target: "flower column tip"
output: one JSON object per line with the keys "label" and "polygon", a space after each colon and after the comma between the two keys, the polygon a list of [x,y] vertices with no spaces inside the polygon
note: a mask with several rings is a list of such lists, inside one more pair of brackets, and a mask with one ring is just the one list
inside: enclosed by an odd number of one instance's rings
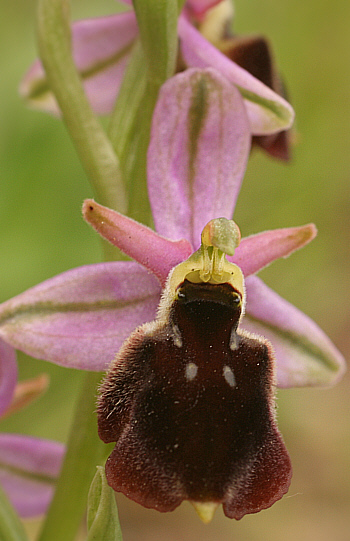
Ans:
{"label": "flower column tip", "polygon": [[207,223],[202,232],[201,238],[203,246],[213,246],[225,253],[232,256],[236,248],[240,245],[241,235],[238,225],[233,220],[229,220],[225,218],[216,218]]}

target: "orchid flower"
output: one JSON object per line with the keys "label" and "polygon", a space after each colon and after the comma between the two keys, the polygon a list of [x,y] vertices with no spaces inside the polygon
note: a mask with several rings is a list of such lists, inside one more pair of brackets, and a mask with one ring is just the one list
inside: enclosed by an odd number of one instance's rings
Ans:
{"label": "orchid flower", "polygon": [[[226,56],[277,93],[286,99],[286,89],[278,72],[270,43],[263,35],[238,35],[233,32],[234,9],[230,0],[223,0],[211,9],[198,11],[198,6],[185,5],[185,7],[189,15],[202,35]],[[286,161],[290,159],[291,136],[290,129],[269,135],[254,135],[252,142],[265,150],[272,156]]]}
{"label": "orchid flower", "polygon": [[[55,481],[59,473],[65,449],[63,444],[53,441],[18,434],[0,433],[0,482],[11,502],[21,517],[26,518],[45,513],[53,494]],[[22,407],[39,395],[45,386],[45,378],[37,378],[33,381],[22,382],[17,384],[17,367],[14,349],[8,344],[0,340],[0,416],[3,417]]]}
{"label": "orchid flower", "polygon": [[[70,270],[37,286],[2,304],[0,311],[0,336],[13,346],[33,356],[66,366],[96,371],[105,369],[130,332],[140,324],[154,319],[162,288],[171,269],[199,247],[202,229],[215,216],[232,217],[246,165],[250,146],[249,121],[239,92],[214,70],[193,70],[176,75],[163,86],[154,115],[151,142],[148,155],[148,190],[157,233],[124,216],[87,201],[84,205],[84,216],[100,233],[137,262],[112,262],[90,265]],[[342,370],[343,358],[320,329],[309,318],[269,289],[255,274],[276,259],[287,256],[310,241],[315,235],[314,225],[260,233],[244,239],[230,260],[240,266],[246,279],[247,305],[242,327],[268,337],[276,349],[278,383],[281,387],[331,384]],[[188,118],[199,95],[204,96],[202,104],[205,121],[191,132]]]}
{"label": "orchid flower", "polygon": [[[142,324],[155,325],[167,312],[167,305],[163,299],[157,318],[157,308],[175,273],[181,265],[191,265],[201,244],[209,254],[208,246],[220,246],[216,267],[221,273],[224,253],[228,254],[226,263],[237,269],[242,279],[239,286],[233,282],[241,308],[237,314],[237,336],[247,337],[250,344],[265,344],[264,365],[268,367],[265,373],[264,407],[268,417],[268,424],[263,436],[270,435],[274,442],[273,451],[277,452],[283,472],[280,483],[256,502],[254,493],[244,493],[243,508],[226,506],[227,514],[236,518],[268,506],[281,497],[288,487],[290,476],[290,462],[274,420],[273,391],[276,365],[276,383],[281,387],[333,384],[344,372],[344,358],[316,324],[266,286],[255,274],[279,257],[286,257],[312,240],[317,232],[313,225],[267,231],[242,239],[239,245],[237,235],[234,252],[218,244],[205,226],[215,218],[230,220],[233,214],[250,149],[250,119],[241,94],[228,80],[214,69],[189,69],[169,79],[162,87],[154,114],[148,157],[148,188],[156,232],[91,200],[84,201],[83,216],[100,234],[134,260],[94,264],[70,270],[38,285],[4,303],[0,308],[0,335],[5,342],[33,356],[66,366],[95,371],[106,370],[118,351],[123,366],[123,351],[135,333],[142,337]],[[115,472],[109,472],[109,483],[146,506],[171,510],[184,499],[192,499],[205,520],[211,517],[214,506],[225,501],[228,496],[215,495],[214,499],[199,494],[197,498],[178,487],[176,498],[162,507],[145,496],[140,479],[134,483],[130,476],[124,488],[114,481]],[[224,379],[234,389],[234,373],[228,365]],[[256,446],[252,459],[266,461],[271,450],[268,446],[262,460]],[[247,482],[247,468],[253,466],[244,453],[242,465]],[[189,363],[187,380],[195,378],[195,368]],[[100,421],[101,436],[107,441],[109,436]],[[162,464],[157,471],[160,476],[165,475]],[[272,474],[272,461],[267,462]]]}
{"label": "orchid flower", "polygon": [[[112,16],[83,20],[74,23],[72,27],[72,47],[74,60],[84,83],[85,91],[95,111],[99,114],[105,115],[112,111],[130,56],[133,44],[138,35],[137,23],[134,11],[127,11]],[[262,136],[276,133],[289,127],[292,123],[294,115],[292,107],[279,95],[236,63],[228,58],[206,39],[190,22],[188,14],[194,15],[198,19],[202,19],[208,10],[220,2],[211,0],[206,2],[188,1],[179,19],[178,27],[180,63],[187,67],[195,67],[199,68],[212,67],[219,71],[232,85],[238,88],[243,96],[249,119],[250,130],[253,135]],[[36,61],[24,77],[20,87],[20,92],[33,106],[55,114],[59,112],[58,107],[48,85],[44,71],[40,61]]]}

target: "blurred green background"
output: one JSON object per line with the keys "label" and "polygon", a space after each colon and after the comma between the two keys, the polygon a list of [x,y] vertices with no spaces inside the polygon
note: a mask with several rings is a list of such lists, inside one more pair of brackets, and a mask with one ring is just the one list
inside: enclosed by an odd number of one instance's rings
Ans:
{"label": "blurred green background", "polygon": [[[256,150],[252,155],[235,214],[244,236],[266,229],[316,222],[320,234],[312,244],[289,259],[279,261],[261,273],[266,283],[312,317],[329,335],[348,360],[350,349],[349,301],[350,225],[350,3],[343,0],[264,0],[236,0],[236,33],[261,33],[269,37],[296,111],[296,143],[291,164],[280,164]],[[93,195],[63,124],[58,120],[26,108],[16,92],[22,75],[35,56],[35,0],[1,0],[0,41],[1,60],[0,93],[0,302],[47,278],[73,267],[99,261],[101,254],[98,238],[81,219],[80,208],[84,198]],[[172,513],[164,515],[144,509],[118,495],[124,541],[195,541],[247,541],[259,539],[274,541],[350,541],[350,378],[347,374],[340,384],[329,390],[307,389],[282,390],[278,393],[279,423],[293,462],[294,475],[289,494],[269,510],[245,518],[238,523],[225,518],[219,510],[210,526],[203,526],[188,503]],[[0,430],[21,432],[65,441],[81,374],[19,355],[21,379],[47,371],[51,376],[51,386],[48,393],[21,413],[1,422]],[[72,4],[74,18],[114,13],[114,0],[74,0]],[[30,521],[27,529],[34,532],[38,524]]]}

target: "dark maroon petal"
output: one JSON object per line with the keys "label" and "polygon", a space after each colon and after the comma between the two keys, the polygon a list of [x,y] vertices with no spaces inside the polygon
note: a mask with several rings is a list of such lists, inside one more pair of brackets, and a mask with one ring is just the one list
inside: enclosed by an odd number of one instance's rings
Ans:
{"label": "dark maroon petal", "polygon": [[290,460],[275,422],[274,388],[275,368],[270,343],[236,332],[241,310],[241,296],[229,285],[193,284],[186,281],[178,290],[178,299],[169,303],[166,311],[162,304],[158,320],[137,329],[123,346],[110,370],[102,387],[98,410],[99,435],[106,442],[116,441],[116,446],[106,464],[107,480],[114,490],[121,492],[144,506],[170,512],[185,499],[199,503],[207,502],[222,503],[227,516],[239,519],[245,514],[256,512],[271,505],[287,491],[291,474]]}
{"label": "dark maroon petal", "polygon": [[266,439],[257,452],[252,463],[251,469],[247,468],[239,483],[238,488],[235,482],[227,489],[227,495],[223,504],[223,509],[226,516],[239,520],[246,514],[258,512],[269,507],[281,498],[288,491],[291,480],[292,470],[290,458],[286,449],[282,438],[276,427],[271,427],[271,431],[266,433]]}
{"label": "dark maroon petal", "polygon": [[286,162],[291,159],[291,139],[292,139],[290,130],[285,130],[275,134],[268,136],[253,136],[252,141],[253,145],[259,146],[267,152],[273,157],[281,160]]}

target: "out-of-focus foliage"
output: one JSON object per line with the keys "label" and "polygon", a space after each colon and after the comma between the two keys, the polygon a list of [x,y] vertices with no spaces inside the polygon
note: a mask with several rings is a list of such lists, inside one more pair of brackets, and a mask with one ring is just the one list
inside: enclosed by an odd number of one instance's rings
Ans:
{"label": "out-of-focus foliage", "polygon": [[[350,3],[339,0],[330,3],[325,0],[236,1],[236,31],[243,34],[262,33],[270,38],[296,113],[294,158],[290,164],[277,163],[257,150],[253,152],[234,216],[244,236],[265,229],[298,225],[313,221],[319,229],[319,236],[309,247],[293,255],[287,263],[280,261],[261,273],[264,280],[281,294],[311,316],[328,334],[348,359],[350,351],[349,267],[350,263],[350,99],[350,36],[349,31]],[[1,72],[0,95],[0,302],[47,278],[78,265],[99,261],[101,255],[98,237],[80,218],[82,200],[93,195],[61,121],[25,108],[17,93],[20,78],[35,56],[34,20],[36,5],[34,0],[2,1],[0,27]],[[209,527],[202,525],[189,505],[185,504],[172,514],[163,515],[142,508],[123,498],[118,498],[120,518],[125,541],[151,540],[188,541],[195,539],[229,541],[267,538],[271,541],[329,541],[342,541],[347,538],[350,525],[350,376],[332,390],[298,389],[279,392],[279,424],[294,464],[294,478],[288,495],[271,509],[237,523],[224,518],[219,512]],[[20,355],[20,377],[25,378],[47,370],[51,375],[51,388],[45,396],[22,412],[1,423],[0,430],[23,432],[64,441],[81,374]],[[115,0],[75,0],[72,11],[75,18],[115,12]]]}

